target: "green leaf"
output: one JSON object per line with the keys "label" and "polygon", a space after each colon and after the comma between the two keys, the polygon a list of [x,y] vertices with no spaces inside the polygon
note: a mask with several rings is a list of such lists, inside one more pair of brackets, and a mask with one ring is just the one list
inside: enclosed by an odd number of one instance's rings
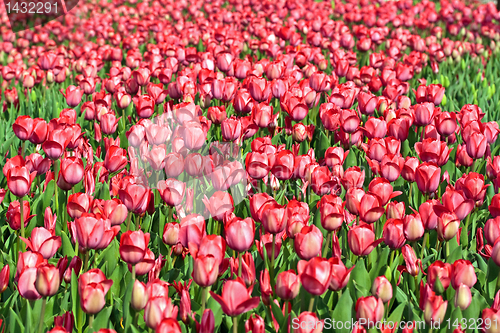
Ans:
{"label": "green leaf", "polygon": [[496,265],[492,259],[490,258],[488,261],[487,281],[486,290],[486,294],[491,302],[493,300],[495,296],[496,289],[498,276],[500,272],[500,268]]}
{"label": "green leaf", "polygon": [[394,323],[398,323],[401,321],[402,315],[407,303],[405,302],[401,303],[403,304],[398,305],[398,306],[390,315],[388,321],[392,321]]}
{"label": "green leaf", "polygon": [[[353,302],[350,295],[349,288],[347,288],[340,298],[332,314],[332,318],[336,320],[340,320],[344,322],[350,322],[353,317]],[[342,329],[337,329],[336,332],[343,332],[348,333],[351,331],[345,327]]]}
{"label": "green leaf", "polygon": [[461,319],[463,318],[462,315],[460,308],[455,308],[452,313],[450,317],[450,324],[448,328],[448,332],[452,332],[455,330],[453,329],[459,328]]}
{"label": "green leaf", "polygon": [[378,276],[382,273],[380,272],[387,267],[388,260],[390,252],[390,248],[386,247],[377,259],[376,265],[373,265],[372,269],[370,270],[370,274],[369,274],[372,281]]}
{"label": "green leaf", "polygon": [[[357,297],[354,298],[356,299],[362,296],[367,296],[371,287],[371,281],[370,276],[367,271],[365,266],[364,259],[362,258],[357,261],[357,262],[353,270],[351,271],[350,280],[348,284],[350,286],[351,292],[356,293],[352,295]],[[354,292],[357,290],[359,293]]]}
{"label": "green leaf", "polygon": [[283,327],[285,323],[284,321],[285,319],[282,312],[281,308],[273,301],[271,301],[271,309],[274,316],[281,328],[282,327]]}
{"label": "green leaf", "polygon": [[111,312],[113,308],[111,306],[107,306],[109,307],[106,307],[97,314],[92,325],[93,331],[97,332],[100,329],[105,328],[109,328],[109,319],[111,315]]}
{"label": "green leaf", "polygon": [[130,305],[132,294],[133,287],[133,283],[129,283],[124,296],[123,303],[123,309],[124,327],[124,331],[127,332],[132,323],[132,316],[130,313]]}
{"label": "green leaf", "polygon": [[71,258],[75,256],[76,256],[76,254],[74,250],[74,248],[69,238],[66,233],[62,232],[61,233],[62,245],[62,249],[63,255],[65,255]]}

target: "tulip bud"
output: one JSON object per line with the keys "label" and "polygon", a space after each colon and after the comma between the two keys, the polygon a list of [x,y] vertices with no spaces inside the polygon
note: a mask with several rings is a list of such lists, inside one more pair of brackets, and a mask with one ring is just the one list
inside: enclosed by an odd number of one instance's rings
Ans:
{"label": "tulip bud", "polygon": [[60,272],[56,267],[52,265],[47,264],[40,266],[37,270],[37,274],[35,283],[35,287],[40,295],[44,297],[52,296],[56,294],[60,285]]}
{"label": "tulip bud", "polygon": [[285,271],[280,273],[276,278],[276,295],[284,300],[291,300],[297,297],[300,290],[300,285],[299,276],[295,274],[294,270]]}
{"label": "tulip bud", "polygon": [[372,296],[367,297],[362,297],[358,299],[355,307],[357,319],[365,323],[365,327],[369,329],[375,327],[376,323],[381,321],[384,315],[384,307],[382,299]]}
{"label": "tulip bud", "polygon": [[472,300],[472,298],[471,291],[469,287],[463,284],[461,284],[456,291],[455,298],[455,307],[458,307],[463,311],[468,308]]}
{"label": "tulip bud", "polygon": [[10,277],[10,268],[8,264],[6,264],[2,269],[0,272],[0,294],[4,292],[7,289]]}
{"label": "tulip bud", "polygon": [[140,281],[136,280],[133,285],[131,303],[132,307],[137,311],[144,309],[148,300],[148,296],[146,292],[146,285]]}
{"label": "tulip bud", "polygon": [[378,276],[374,281],[372,287],[372,294],[373,294],[379,298],[385,303],[386,303],[392,299],[393,293],[392,286],[385,276]]}

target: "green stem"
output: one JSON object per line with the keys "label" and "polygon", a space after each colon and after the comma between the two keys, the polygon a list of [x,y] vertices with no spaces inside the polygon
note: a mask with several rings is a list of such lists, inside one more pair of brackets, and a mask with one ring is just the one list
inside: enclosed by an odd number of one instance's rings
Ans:
{"label": "green stem", "polygon": [[423,243],[422,244],[421,252],[420,256],[422,260],[423,259],[424,253],[424,251],[427,247],[427,245],[429,234],[427,231],[424,235]]}
{"label": "green stem", "polygon": [[390,260],[390,267],[392,267],[393,261],[394,263],[395,251],[393,250],[391,251]]}
{"label": "green stem", "polygon": [[446,244],[446,253],[445,258],[447,258],[450,254],[449,241],[447,241]]}
{"label": "green stem", "polygon": [[315,299],[313,295],[310,300],[309,305],[308,311],[311,312],[313,311],[314,303]]}
{"label": "green stem", "polygon": [[94,319],[94,315],[91,315],[89,318],[88,328],[90,328],[90,332],[95,332],[92,329],[92,327]]}
{"label": "green stem", "polygon": [[89,256],[89,251],[88,249],[85,253],[84,264],[84,272],[87,272],[88,268]]}
{"label": "green stem", "polygon": [[272,252],[270,260],[271,263],[270,268],[270,273],[271,283],[273,291],[274,291],[274,284],[275,286],[274,279],[274,270],[275,256],[275,252],[276,236],[277,235],[273,234],[272,239]]}
{"label": "green stem", "polygon": [[[61,161],[57,160],[55,162],[54,160],[54,165],[55,173],[54,171],[55,183],[54,191],[55,199],[55,209],[58,215],[58,216],[62,216],[59,213],[58,193],[58,188],[57,181],[59,174],[59,169],[60,167],[59,162]],[[64,224],[63,227],[64,229]]]}
{"label": "green stem", "polygon": [[25,238],[25,233],[24,216],[23,198],[22,196],[19,200],[20,204],[20,216],[21,226],[20,224],[21,230],[21,237]]}
{"label": "green stem", "polygon": [[472,212],[468,214],[466,221],[465,227],[461,232],[461,243],[463,240],[464,244],[468,244],[468,230],[471,217],[471,216],[473,212]]}
{"label": "green stem", "polygon": [[206,306],[206,302],[208,290],[208,287],[202,287],[202,293],[201,310],[201,315],[202,317],[205,310]]}
{"label": "green stem", "polygon": [[133,213],[129,212],[127,218],[127,231],[131,230],[130,229],[130,225],[132,214]]}
{"label": "green stem", "polygon": [[241,277],[242,275],[242,254],[240,251],[238,254],[239,265],[238,268],[238,277]]}
{"label": "green stem", "polygon": [[136,268],[134,264],[132,267],[132,284],[134,284],[136,279]]}
{"label": "green stem", "polygon": [[45,311],[46,307],[47,299],[45,296],[42,300],[42,306],[39,319],[38,333],[42,333],[43,331],[44,321]]}
{"label": "green stem", "polygon": [[332,232],[330,231],[327,236],[326,242],[324,248],[322,257],[325,258],[326,258],[328,252],[329,246],[330,240],[331,242]]}
{"label": "green stem", "polygon": [[234,317],[233,318],[233,333],[237,333],[238,331],[237,324],[238,326],[238,320],[236,316]]}

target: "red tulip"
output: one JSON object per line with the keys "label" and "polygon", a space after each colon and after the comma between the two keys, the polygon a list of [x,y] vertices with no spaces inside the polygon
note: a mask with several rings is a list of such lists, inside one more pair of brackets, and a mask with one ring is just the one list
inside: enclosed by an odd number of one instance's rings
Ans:
{"label": "red tulip", "polygon": [[164,229],[162,238],[164,243],[167,245],[173,246],[179,243],[179,236],[180,224],[179,224],[175,222],[169,222],[171,223],[166,223]]}
{"label": "red tulip", "polygon": [[[452,266],[439,260],[434,262],[429,266],[427,274],[427,282],[435,292],[443,293],[449,286],[451,280],[450,280],[452,272]],[[438,279],[442,288],[440,291],[436,283]]]}
{"label": "red tulip", "polygon": [[284,271],[278,274],[276,278],[276,295],[284,300],[291,300],[297,297],[300,290],[300,285],[299,276],[295,274],[295,270],[287,270],[289,271]]}
{"label": "red tulip", "polygon": [[107,151],[104,161],[104,165],[107,170],[112,173],[117,172],[124,168],[127,164],[127,154],[126,150],[121,148],[117,146],[112,145]]}
{"label": "red tulip", "polygon": [[15,121],[13,125],[12,125],[14,133],[20,140],[24,141],[28,140],[31,136],[33,131],[33,120],[30,116],[24,115],[26,116],[18,116]]}
{"label": "red tulip", "polygon": [[206,196],[202,200],[206,208],[209,212],[212,217],[217,221],[223,221],[226,214],[231,214],[234,210],[234,204],[232,196],[227,192],[220,191],[216,191],[209,200]]}
{"label": "red tulip", "polygon": [[182,331],[180,326],[177,320],[170,318],[164,318],[159,324],[156,328],[156,332],[159,333],[181,333]]}
{"label": "red tulip", "polygon": [[301,283],[305,290],[316,297],[325,293],[330,284],[332,266],[330,262],[323,258],[319,257],[315,257],[307,261],[303,260],[299,261],[297,268]]}
{"label": "red tulip", "polygon": [[61,89],[61,92],[65,98],[67,103],[69,107],[74,107],[78,106],[81,101],[84,92],[77,87],[72,85],[71,85],[66,88],[66,89],[65,93],[64,94]]}
{"label": "red tulip", "polygon": [[385,303],[386,303],[392,299],[393,293],[392,286],[385,276],[380,276],[376,277],[373,283],[372,288],[371,290],[373,295],[374,295],[380,299]]}
{"label": "red tulip", "polygon": [[346,287],[349,281],[351,272],[354,268],[354,266],[348,269],[347,269],[343,263],[338,257],[333,257],[328,260],[332,266],[331,271],[331,278],[329,286],[329,289],[333,291],[338,291]]}
{"label": "red tulip", "polygon": [[4,292],[7,288],[9,283],[10,275],[10,268],[8,264],[5,264],[1,271],[0,272],[0,294]]}
{"label": "red tulip", "polygon": [[312,258],[317,256],[321,252],[323,241],[323,236],[320,230],[316,226],[312,225],[303,227],[301,231],[295,235],[294,244],[295,251],[301,260],[308,260]]}
{"label": "red tulip", "polygon": [[449,240],[456,236],[458,232],[460,224],[460,220],[457,217],[455,213],[442,212],[439,216],[437,225],[438,237],[443,240]]}
{"label": "red tulip", "polygon": [[49,264],[45,264],[38,267],[36,276],[35,287],[39,294],[43,297],[49,297],[55,295],[58,291],[61,282],[61,278],[59,270],[54,266]]}
{"label": "red tulip", "polygon": [[263,318],[256,314],[252,314],[249,319],[245,322],[245,332],[250,333],[261,333],[265,332],[265,323]]}
{"label": "red tulip", "polygon": [[141,214],[145,212],[149,202],[149,197],[150,190],[141,185],[137,184],[133,184],[129,183],[124,189],[120,189],[118,192],[120,199],[130,212],[137,214]]}
{"label": "red tulip", "polygon": [[79,246],[82,250],[95,249],[102,249],[106,248],[121,228],[118,226],[111,227],[111,224],[109,220],[95,217],[90,214],[85,214],[81,217],[76,219],[74,223],[75,233],[75,237],[79,244]]}
{"label": "red tulip", "polygon": [[424,318],[427,324],[439,322],[443,322],[446,312],[448,302],[443,300],[442,296],[428,295],[424,301]]}
{"label": "red tulip", "polygon": [[487,141],[486,137],[481,133],[474,132],[476,133],[473,133],[465,140],[466,144],[466,149],[467,153],[471,158],[475,159],[482,158],[485,154],[488,142]]}
{"label": "red tulip", "polygon": [[361,188],[349,188],[347,191],[345,198],[346,198],[345,204],[345,208],[352,214],[357,215],[359,214],[360,206],[360,202],[365,194],[364,190]]}
{"label": "red tulip", "polygon": [[186,185],[185,183],[173,178],[170,178],[165,181],[161,181],[157,183],[157,188],[162,198],[168,206],[172,207],[180,205],[183,199],[185,194]]}
{"label": "red tulip", "polygon": [[293,174],[295,158],[293,153],[288,150],[282,150],[276,154],[273,158],[272,162],[270,161],[272,165],[271,171],[276,178],[280,180],[287,180],[291,178]]}
{"label": "red tulip", "polygon": [[263,209],[262,215],[261,219],[264,230],[268,233],[277,234],[285,230],[287,219],[287,213],[286,208],[280,205],[275,202],[271,202],[266,205]]}
{"label": "red tulip", "polygon": [[407,215],[404,217],[403,222],[404,235],[408,241],[415,241],[419,239],[423,236],[425,231],[423,223],[419,214],[415,213],[416,214]]}
{"label": "red tulip", "polygon": [[330,194],[322,197],[318,204],[318,208],[320,212],[321,216],[321,224],[324,229],[328,231],[333,231],[337,230],[341,227],[344,220],[344,214],[345,214],[342,201],[340,198],[335,195]]}
{"label": "red tulip", "polygon": [[176,319],[178,314],[178,307],[173,305],[172,300],[168,297],[168,293],[165,295],[152,296],[150,293],[148,301],[144,310],[144,320],[146,324],[149,328],[155,329],[159,326],[161,322],[167,318]]}
{"label": "red tulip", "polygon": [[235,251],[242,252],[249,250],[253,244],[255,236],[255,223],[253,219],[249,218],[242,219],[237,217],[235,217],[225,222],[224,233],[225,237],[228,247]]}
{"label": "red tulip", "polygon": [[69,157],[65,158],[61,161],[60,170],[60,175],[64,180],[64,182],[72,186],[77,184],[83,179],[84,173],[84,168],[82,158],[73,157]]}
{"label": "red tulip", "polygon": [[147,118],[151,117],[154,112],[154,110],[155,102],[151,96],[147,95],[141,95],[133,97],[133,99],[134,105],[138,116],[141,118]]}
{"label": "red tulip", "polygon": [[424,162],[428,162],[437,164],[438,166],[442,166],[447,163],[451,151],[446,144],[447,143],[437,140],[433,140],[432,138],[428,138],[421,142],[415,143],[415,149],[420,159]]}
{"label": "red tulip", "polygon": [[385,210],[378,196],[369,192],[370,193],[365,193],[360,202],[359,211],[359,215],[362,220],[367,223],[373,223],[379,220],[382,215],[384,214]]}
{"label": "red tulip", "polygon": [[408,244],[407,244],[405,245],[404,245],[401,251],[406,265],[406,269],[410,275],[415,276],[417,276],[419,272],[419,263],[421,266],[421,262],[420,259],[417,259],[416,255],[412,247]]}
{"label": "red tulip", "polygon": [[457,179],[456,187],[458,190],[462,190],[467,198],[475,201],[477,206],[482,205],[486,195],[486,190],[489,185],[485,185],[484,176],[474,172],[472,172],[462,176],[458,181]]}
{"label": "red tulip", "polygon": [[[254,260],[252,256],[249,252],[245,252],[242,256],[242,264],[241,277],[247,286],[250,286],[255,283],[256,278],[255,265]],[[239,260],[236,258],[231,258],[230,261],[231,274],[237,275],[239,268]]]}
{"label": "red tulip", "polygon": [[251,297],[252,287],[248,289],[241,278],[237,278],[236,280],[230,280],[225,283],[222,288],[222,296],[220,296],[211,291],[210,292],[211,296],[220,304],[224,313],[229,316],[233,317],[252,310],[257,307],[260,302],[259,297]]}
{"label": "red tulip", "polygon": [[384,315],[384,307],[382,299],[372,296],[367,297],[362,297],[357,300],[355,308],[356,312],[356,316],[360,324],[369,329],[375,327],[376,324],[381,321]]}
{"label": "red tulip", "polygon": [[134,265],[142,261],[144,258],[149,241],[150,237],[149,233],[144,234],[141,230],[137,231],[128,231],[122,234],[120,240],[120,255],[122,259],[129,264]]}
{"label": "red tulip", "polygon": [[219,271],[219,263],[217,259],[213,255],[210,254],[206,255],[198,255],[194,261],[193,271],[192,275],[194,280],[199,286],[204,287],[208,287],[214,284],[217,280],[218,275]]}
{"label": "red tulip", "polygon": [[273,295],[273,291],[271,286],[270,279],[269,271],[265,268],[260,272],[259,284],[261,289],[261,295],[262,301],[265,305],[269,306],[271,301],[269,297]]}
{"label": "red tulip", "polygon": [[441,169],[437,165],[432,163],[424,162],[417,167],[415,171],[415,180],[419,189],[423,193],[432,193],[436,191],[439,185],[440,179]]}
{"label": "red tulip", "polygon": [[93,315],[101,311],[106,303],[105,296],[113,284],[113,280],[107,280],[104,274],[101,270],[96,268],[97,269],[92,269],[80,276],[78,280],[78,284],[80,299],[80,306],[85,313]]}
{"label": "red tulip", "polygon": [[[18,230],[21,228],[21,224],[20,203],[17,201],[12,201],[9,205],[6,214],[6,219],[10,227],[14,230]],[[26,227],[30,220],[36,215],[30,215],[30,205],[28,201],[23,201],[23,208],[24,226]]]}
{"label": "red tulip", "polygon": [[383,241],[382,239],[375,240],[375,234],[369,226],[365,225],[360,225],[358,226],[353,226],[348,232],[348,241],[350,250],[357,256],[365,256],[369,254],[377,245]]}
{"label": "red tulip", "polygon": [[477,280],[476,274],[473,267],[471,262],[463,259],[459,259],[453,263],[452,267],[451,280],[452,288],[456,289],[461,285],[459,284],[464,284],[470,288],[474,286]]}
{"label": "red tulip", "polygon": [[45,259],[49,259],[55,254],[62,244],[61,238],[58,236],[54,236],[51,232],[44,228],[40,227],[37,227],[32,230],[30,239],[21,238],[26,244],[28,249],[40,253]]}
{"label": "red tulip", "polygon": [[389,218],[384,225],[383,233],[383,237],[384,243],[388,245],[392,250],[396,249],[401,248],[404,244],[406,240],[403,229],[404,228],[403,221],[400,219]]}
{"label": "red tulip", "polygon": [[9,189],[15,196],[19,197],[23,197],[29,193],[31,188],[31,185],[36,175],[36,171],[30,174],[28,170],[25,166],[17,166],[8,170],[6,177],[7,177],[7,185]]}
{"label": "red tulip", "polygon": [[188,243],[191,242],[198,245],[200,244],[202,238],[206,235],[204,218],[200,215],[196,214],[190,214],[183,218],[180,223],[179,238],[180,243],[185,247],[188,247]]}
{"label": "red tulip", "polygon": [[294,333],[318,333],[322,332],[325,325],[324,320],[319,320],[318,316],[314,313],[305,311],[300,313],[298,317],[292,319],[292,323],[291,325]]}

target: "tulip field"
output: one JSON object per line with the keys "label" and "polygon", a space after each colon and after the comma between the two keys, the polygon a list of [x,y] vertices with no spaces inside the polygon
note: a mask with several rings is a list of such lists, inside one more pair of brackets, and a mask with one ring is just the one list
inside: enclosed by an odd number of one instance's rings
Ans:
{"label": "tulip field", "polygon": [[131,333],[294,332],[421,333],[500,332],[500,92],[500,14],[495,4],[461,0],[329,0],[101,0],[77,1],[36,0],[52,13],[29,21],[24,0],[5,0],[0,7],[0,279],[0,333]]}

